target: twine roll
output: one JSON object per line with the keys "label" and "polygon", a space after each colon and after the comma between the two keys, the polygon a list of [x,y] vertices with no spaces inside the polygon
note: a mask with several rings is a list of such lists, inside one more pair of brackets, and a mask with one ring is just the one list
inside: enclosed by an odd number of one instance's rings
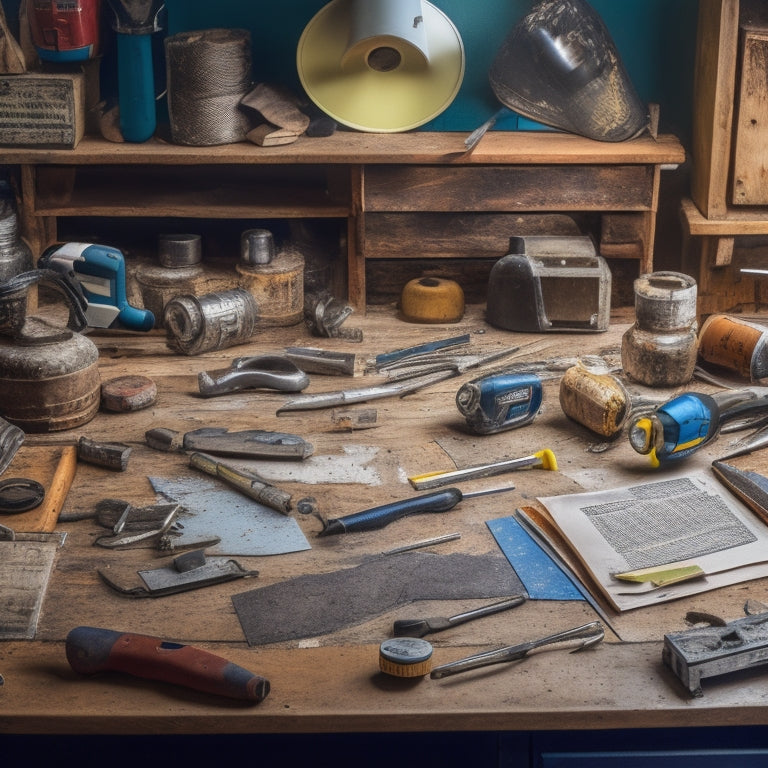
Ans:
{"label": "twine roll", "polygon": [[245,139],[249,126],[248,118],[239,108],[239,102],[251,88],[251,40],[249,31],[238,29],[212,29],[179,33],[165,39],[169,119],[173,143],[197,146],[208,146],[239,142]]}

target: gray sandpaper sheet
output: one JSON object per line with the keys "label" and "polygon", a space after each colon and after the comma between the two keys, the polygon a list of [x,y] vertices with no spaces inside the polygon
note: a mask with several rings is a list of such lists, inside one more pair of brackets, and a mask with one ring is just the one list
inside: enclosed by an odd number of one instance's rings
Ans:
{"label": "gray sandpaper sheet", "polygon": [[181,536],[173,540],[176,546],[195,546],[213,536],[219,536],[219,543],[206,548],[207,554],[237,556],[261,556],[308,550],[311,546],[295,519],[265,506],[213,480],[197,476],[174,479],[149,477],[154,490],[165,497],[182,505],[186,511],[179,520],[183,526]]}
{"label": "gray sandpaper sheet", "polygon": [[524,593],[524,587],[505,557],[494,555],[405,553],[392,556],[376,556],[356,567],[324,574],[311,574],[234,595],[232,600],[249,646],[322,635],[368,620],[399,606],[419,600],[462,599],[503,597]]}

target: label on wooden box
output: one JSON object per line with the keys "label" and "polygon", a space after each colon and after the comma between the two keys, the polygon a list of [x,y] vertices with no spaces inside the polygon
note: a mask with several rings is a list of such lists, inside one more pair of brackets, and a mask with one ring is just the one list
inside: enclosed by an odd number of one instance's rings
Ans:
{"label": "label on wooden box", "polygon": [[0,145],[74,148],[83,136],[84,128],[84,76],[80,73],[51,74],[45,73],[29,73],[25,74],[0,76]]}

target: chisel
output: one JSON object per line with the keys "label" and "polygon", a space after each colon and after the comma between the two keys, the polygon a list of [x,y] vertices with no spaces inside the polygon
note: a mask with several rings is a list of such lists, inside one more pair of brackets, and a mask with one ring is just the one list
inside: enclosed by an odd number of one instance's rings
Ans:
{"label": "chisel", "polygon": [[515,485],[506,486],[464,493],[457,488],[453,487],[383,505],[342,517],[325,521],[324,528],[318,535],[323,536],[336,534],[369,531],[382,528],[397,520],[407,516],[428,513],[439,513],[451,510],[462,500],[478,496],[513,490]]}
{"label": "chisel", "polygon": [[504,460],[493,463],[469,467],[462,469],[430,472],[407,478],[416,490],[426,490],[459,481],[488,477],[506,472],[529,467],[539,467],[544,469],[558,471],[557,463],[554,453],[549,449],[545,449],[525,457]]}
{"label": "chisel", "polygon": [[93,674],[106,671],[116,671],[146,679],[162,681],[213,694],[259,703],[269,694],[270,682],[221,657],[196,647],[163,640],[155,637],[86,626],[73,628],[68,634],[65,647],[67,659],[74,671],[83,674]]}

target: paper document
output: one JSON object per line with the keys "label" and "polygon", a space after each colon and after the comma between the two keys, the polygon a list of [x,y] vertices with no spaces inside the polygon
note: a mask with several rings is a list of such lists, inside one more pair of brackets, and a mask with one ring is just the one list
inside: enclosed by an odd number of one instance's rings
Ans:
{"label": "paper document", "polygon": [[[540,498],[558,529],[602,589],[605,596],[617,610],[628,610],[768,575],[768,526],[716,481],[703,474],[697,474],[604,491]],[[613,574],[671,565],[698,565],[706,575],[695,580],[657,587],[648,583],[634,584],[616,579]]]}

